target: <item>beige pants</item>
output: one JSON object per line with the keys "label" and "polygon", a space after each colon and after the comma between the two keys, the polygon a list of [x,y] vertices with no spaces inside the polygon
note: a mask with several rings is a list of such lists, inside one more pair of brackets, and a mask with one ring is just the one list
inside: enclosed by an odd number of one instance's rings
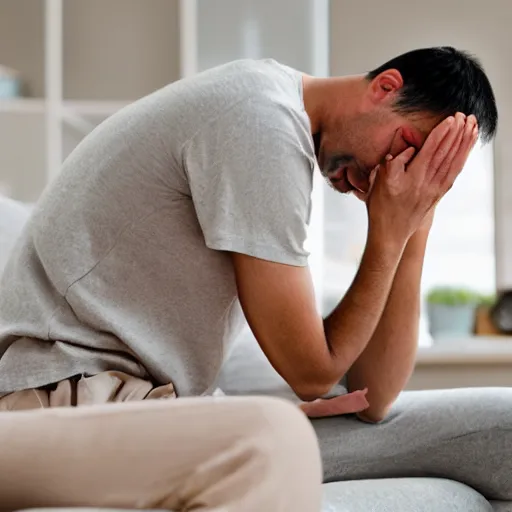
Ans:
{"label": "beige pants", "polygon": [[[50,389],[17,392],[0,399],[0,508],[10,510],[33,507],[87,507],[164,509],[176,511],[257,512],[319,512],[321,505],[321,462],[316,437],[304,414],[294,405],[270,398],[186,398],[175,400],[141,400],[173,396],[173,388],[168,386],[153,389],[147,382],[114,372],[107,372],[90,378],[64,381]],[[54,407],[83,404],[85,407]]]}

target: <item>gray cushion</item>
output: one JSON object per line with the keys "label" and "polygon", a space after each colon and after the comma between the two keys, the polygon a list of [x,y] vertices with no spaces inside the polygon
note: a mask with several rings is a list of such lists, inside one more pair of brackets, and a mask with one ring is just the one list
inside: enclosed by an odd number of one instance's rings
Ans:
{"label": "gray cushion", "polygon": [[17,239],[30,213],[30,208],[26,205],[0,195],[0,273],[2,272],[8,258],[9,254]]}
{"label": "gray cushion", "polygon": [[501,501],[491,501],[491,504],[494,512],[512,512],[512,501],[505,502]]}
{"label": "gray cushion", "polygon": [[[428,478],[412,478],[408,479],[370,480],[324,484],[324,504],[321,512],[512,512],[512,503],[494,502],[492,507],[480,494],[465,485],[447,480]],[[46,509],[32,509],[32,512],[86,512],[99,512],[103,509],[94,508]]]}
{"label": "gray cushion", "polygon": [[396,479],[366,480],[326,484],[323,512],[493,512],[492,506],[484,497],[471,488],[460,483],[448,480],[429,478],[398,478]]}

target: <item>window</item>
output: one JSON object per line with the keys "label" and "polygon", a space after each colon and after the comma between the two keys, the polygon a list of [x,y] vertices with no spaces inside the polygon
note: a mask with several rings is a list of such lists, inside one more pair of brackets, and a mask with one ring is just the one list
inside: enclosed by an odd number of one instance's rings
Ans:
{"label": "window", "polygon": [[[427,249],[421,286],[423,297],[433,286],[463,286],[485,293],[492,293],[495,289],[494,210],[493,150],[492,145],[477,145],[472,152],[463,171],[450,191],[438,206]],[[357,270],[366,240],[367,226],[367,215],[365,205],[352,196],[342,196],[325,185],[324,202],[324,227],[323,295],[322,308],[324,313],[331,311],[349,287]],[[421,321],[420,344],[429,344],[428,323],[424,312]]]}

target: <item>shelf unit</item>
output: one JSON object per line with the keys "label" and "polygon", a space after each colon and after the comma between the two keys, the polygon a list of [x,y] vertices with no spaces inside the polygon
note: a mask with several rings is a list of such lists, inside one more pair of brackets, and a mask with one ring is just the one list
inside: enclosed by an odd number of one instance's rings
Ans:
{"label": "shelf unit", "polygon": [[0,113],[8,113],[31,114],[44,114],[46,106],[44,99],[34,98],[15,98],[17,99],[0,100]]}
{"label": "shelf unit", "polygon": [[[61,103],[62,107],[61,111],[63,115],[70,112],[80,115],[87,116],[100,117],[109,116],[130,103],[129,101],[106,101],[84,100],[78,101],[68,100]],[[42,114],[46,112],[47,105],[45,100],[37,98],[17,98],[13,99],[0,99],[0,113],[37,114]]]}
{"label": "shelf unit", "polygon": [[44,187],[59,171],[62,161],[76,145],[95,125],[136,99],[180,77],[180,61],[179,0],[151,0],[151,9],[145,0],[3,0],[0,3],[0,64],[16,69],[20,74],[23,84],[23,97],[11,99],[0,99],[0,188],[9,192],[13,197],[26,201],[35,201]]}

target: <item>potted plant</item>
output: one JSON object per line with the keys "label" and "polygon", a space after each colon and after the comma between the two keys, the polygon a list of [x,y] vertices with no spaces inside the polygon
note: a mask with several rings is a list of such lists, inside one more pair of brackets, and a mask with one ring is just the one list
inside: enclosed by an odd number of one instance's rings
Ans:
{"label": "potted plant", "polygon": [[480,305],[492,302],[492,297],[486,296],[467,288],[444,287],[439,287],[431,289],[427,295],[427,309],[429,322],[430,332],[434,339],[438,338],[457,337],[466,337],[472,335],[474,331],[476,311]]}

